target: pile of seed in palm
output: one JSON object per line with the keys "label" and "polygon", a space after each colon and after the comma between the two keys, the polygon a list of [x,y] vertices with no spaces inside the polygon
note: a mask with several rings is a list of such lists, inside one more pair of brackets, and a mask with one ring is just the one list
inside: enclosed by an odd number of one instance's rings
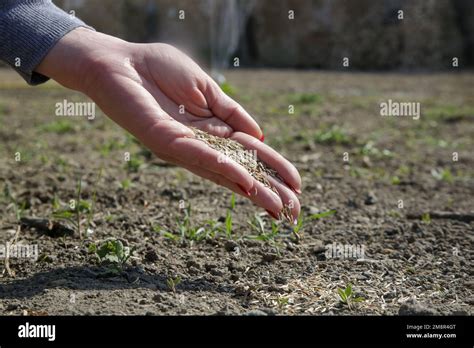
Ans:
{"label": "pile of seed in palm", "polygon": [[[279,195],[278,191],[271,185],[267,178],[269,175],[276,179],[283,182],[283,181],[276,171],[268,166],[257,158],[253,158],[250,156],[230,156],[234,161],[241,165],[258,181],[270,189],[278,195]],[[244,153],[248,150],[240,143],[231,139],[218,137],[193,127],[191,128],[195,134],[196,139],[204,142],[210,147],[224,155]],[[291,212],[291,208],[285,205],[279,216],[280,219],[285,219],[291,223],[293,222]]]}

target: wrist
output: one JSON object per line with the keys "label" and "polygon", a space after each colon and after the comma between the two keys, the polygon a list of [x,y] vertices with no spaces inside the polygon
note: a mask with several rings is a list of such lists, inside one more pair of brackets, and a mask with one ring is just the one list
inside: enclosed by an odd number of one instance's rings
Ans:
{"label": "wrist", "polygon": [[53,79],[65,87],[83,92],[88,90],[92,80],[103,70],[105,58],[115,50],[127,42],[83,27],[79,27],[71,31],[58,41],[35,70],[39,73]]}

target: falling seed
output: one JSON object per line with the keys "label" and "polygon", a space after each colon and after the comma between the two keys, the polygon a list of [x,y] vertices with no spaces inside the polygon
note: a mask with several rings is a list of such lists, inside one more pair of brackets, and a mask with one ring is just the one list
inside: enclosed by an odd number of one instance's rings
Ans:
{"label": "falling seed", "polygon": [[[263,162],[256,157],[256,164],[254,159],[248,158],[248,156],[233,156],[233,160],[244,167],[249,172],[251,176],[278,195],[279,195],[278,191],[272,186],[267,178],[270,176],[283,183],[284,181],[274,169],[270,168]],[[195,138],[203,142],[213,149],[223,154],[236,153],[242,153],[247,150],[243,145],[238,142],[231,139],[218,137],[193,127],[191,128],[195,134]],[[284,206],[278,217],[280,219],[284,219],[291,223],[295,223],[291,213],[291,208],[287,205]]]}

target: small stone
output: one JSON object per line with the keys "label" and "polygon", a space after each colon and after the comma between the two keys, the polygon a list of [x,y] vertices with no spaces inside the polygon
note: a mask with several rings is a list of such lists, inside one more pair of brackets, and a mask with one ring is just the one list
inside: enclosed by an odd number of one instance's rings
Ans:
{"label": "small stone", "polygon": [[189,268],[195,268],[199,270],[200,268],[201,270],[201,264],[200,264],[196,261],[191,259],[186,262],[186,266]]}
{"label": "small stone", "polygon": [[400,306],[398,315],[402,316],[406,316],[423,315],[429,316],[427,315],[436,315],[438,314],[436,310],[431,308],[429,308],[425,305],[417,302],[413,300],[410,301],[408,301]]}
{"label": "small stone", "polygon": [[326,248],[324,244],[321,240],[315,240],[317,241],[313,242],[310,251],[311,249],[311,253],[318,255],[319,254],[326,251]]}
{"label": "small stone", "polygon": [[267,253],[262,256],[262,260],[266,262],[271,262],[275,261],[278,257],[278,255],[273,253]]}
{"label": "small stone", "polygon": [[221,269],[215,268],[210,270],[210,274],[211,274],[215,276],[223,276],[225,274]]}
{"label": "small stone", "polygon": [[420,225],[418,222],[414,222],[412,225],[411,230],[414,232],[418,233],[422,233],[423,231],[422,227]]}
{"label": "small stone", "polygon": [[395,228],[389,228],[385,230],[384,233],[389,236],[392,236],[397,234],[398,232],[399,231]]}
{"label": "small stone", "polygon": [[155,250],[151,249],[149,251],[148,249],[145,255],[145,260],[149,262],[154,262],[158,260],[159,258]]}
{"label": "small stone", "polygon": [[376,204],[378,200],[374,193],[371,191],[367,193],[364,203],[367,205],[372,205]]}
{"label": "small stone", "polygon": [[213,269],[217,268],[217,264],[211,263],[206,263],[204,266],[206,271],[208,271],[208,272],[212,270]]}
{"label": "small stone", "polygon": [[165,302],[166,298],[160,293],[156,294],[153,298],[153,301],[158,302],[160,303]]}
{"label": "small stone", "polygon": [[238,244],[235,241],[229,240],[225,242],[224,247],[226,251],[230,252],[234,251],[238,248]]}
{"label": "small stone", "polygon": [[261,310],[257,310],[259,309],[256,310],[252,310],[244,314],[247,316],[267,316],[269,315],[265,312]]}

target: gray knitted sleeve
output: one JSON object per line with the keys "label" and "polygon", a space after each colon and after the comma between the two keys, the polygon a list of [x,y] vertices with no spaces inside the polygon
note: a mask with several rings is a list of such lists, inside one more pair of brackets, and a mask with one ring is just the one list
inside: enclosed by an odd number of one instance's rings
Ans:
{"label": "gray knitted sleeve", "polygon": [[0,0],[0,59],[12,67],[31,85],[36,85],[45,82],[48,78],[34,71],[57,41],[69,32],[74,29],[82,26],[87,27],[82,21],[68,14],[57,7],[49,0]]}

